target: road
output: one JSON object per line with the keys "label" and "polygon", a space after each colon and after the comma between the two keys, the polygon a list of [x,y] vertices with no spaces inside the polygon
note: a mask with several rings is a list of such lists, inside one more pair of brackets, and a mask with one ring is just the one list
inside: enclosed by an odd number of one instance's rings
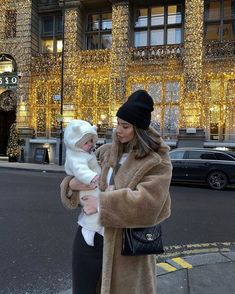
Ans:
{"label": "road", "polygon": [[205,187],[191,186],[179,186],[173,185],[170,190],[172,198],[172,213],[170,218],[163,223],[163,232],[165,236],[165,245],[176,245],[205,243],[222,242],[235,241],[234,225],[235,221],[235,212],[234,208],[235,202],[235,189],[231,188],[224,191],[215,191]]}
{"label": "road", "polygon": [[[0,257],[1,263],[0,294],[38,294],[57,293],[61,290],[71,288],[71,247],[76,225],[77,212],[67,210],[61,205],[59,194],[59,185],[64,174],[8,170],[0,168]],[[198,187],[171,186],[172,202],[172,216],[163,224],[164,244],[169,245],[216,242],[235,241],[234,231],[235,215],[234,209],[235,203],[235,194],[233,189],[221,192]]]}

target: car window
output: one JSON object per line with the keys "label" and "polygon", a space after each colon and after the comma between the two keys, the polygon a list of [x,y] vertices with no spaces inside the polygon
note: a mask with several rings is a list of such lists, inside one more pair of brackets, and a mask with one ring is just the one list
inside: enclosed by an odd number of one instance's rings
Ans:
{"label": "car window", "polygon": [[220,153],[216,153],[216,156],[217,160],[230,160],[231,162],[232,158],[226,154]]}
{"label": "car window", "polygon": [[197,150],[199,151],[188,151],[188,158],[191,159],[195,159],[212,160],[216,160],[216,157],[214,153],[213,152],[209,152],[201,151]]}
{"label": "car window", "polygon": [[201,159],[202,152],[200,151],[188,151],[188,158],[191,159]]}
{"label": "car window", "polygon": [[207,153],[202,153],[201,155],[201,159],[216,160],[216,158],[215,154],[210,152],[205,152]]}
{"label": "car window", "polygon": [[230,157],[231,156],[234,160],[235,158],[235,152],[230,152],[228,153]]}
{"label": "car window", "polygon": [[185,151],[174,151],[170,153],[171,160],[172,159],[183,159]]}

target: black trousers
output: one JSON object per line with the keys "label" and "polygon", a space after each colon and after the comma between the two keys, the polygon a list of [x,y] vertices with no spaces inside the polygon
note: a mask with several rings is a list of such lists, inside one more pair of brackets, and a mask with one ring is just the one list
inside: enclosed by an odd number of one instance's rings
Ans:
{"label": "black trousers", "polygon": [[79,225],[73,244],[72,265],[73,294],[95,294],[98,281],[101,277],[102,267],[103,241],[103,237],[97,233],[95,234],[94,247],[87,245],[82,235],[81,230],[82,229]]}

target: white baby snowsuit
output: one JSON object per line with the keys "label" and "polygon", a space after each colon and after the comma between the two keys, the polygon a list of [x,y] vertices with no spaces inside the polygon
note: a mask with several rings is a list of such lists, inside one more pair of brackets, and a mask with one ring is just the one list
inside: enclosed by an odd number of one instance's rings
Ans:
{"label": "white baby snowsuit", "polygon": [[[97,134],[95,126],[91,126],[88,122],[81,120],[71,120],[65,129],[64,136],[64,142],[66,147],[66,151],[65,170],[68,175],[76,176],[76,179],[85,184],[90,184],[92,180],[96,175],[100,175],[101,169],[94,153],[89,153],[80,148],[79,146],[83,145],[87,139],[93,138],[94,144],[97,140]],[[88,245],[94,246],[94,238],[95,232],[102,234],[102,228],[98,221],[98,213],[93,214],[88,216],[82,211],[80,215],[79,214],[78,224],[82,226],[82,233],[85,240]],[[97,189],[86,191],[80,191],[80,200],[81,206],[84,203],[81,198],[85,195],[94,195],[98,197],[100,191],[98,187]]]}

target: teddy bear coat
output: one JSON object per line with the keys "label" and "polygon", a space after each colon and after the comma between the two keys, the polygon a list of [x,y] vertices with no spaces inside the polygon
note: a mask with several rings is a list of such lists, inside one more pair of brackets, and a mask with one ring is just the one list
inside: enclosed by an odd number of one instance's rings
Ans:
{"label": "teddy bear coat", "polygon": [[103,261],[101,294],[156,294],[156,275],[155,271],[156,265],[156,256],[152,255],[138,256],[121,256],[122,240],[122,228],[148,227],[160,223],[170,216],[171,206],[171,202],[169,190],[172,172],[172,167],[169,155],[169,149],[156,132],[156,138],[159,142],[160,146],[158,153],[151,152],[148,156],[141,159],[135,159],[135,151],[130,152],[127,159],[119,169],[114,179],[116,191],[105,191],[107,186],[106,181],[109,168],[116,165],[121,152],[120,145],[114,135],[113,144],[105,144],[98,149],[97,156],[101,165],[102,169],[100,180],[100,196],[99,209],[100,223],[105,227],[104,234]]}
{"label": "teddy bear coat", "polygon": [[[170,198],[169,189],[172,172],[172,167],[168,152],[169,150],[160,138],[161,146],[158,153],[153,153],[142,159],[135,159],[135,152],[131,152],[126,160],[119,169],[114,179],[116,191],[107,192],[100,192],[100,223],[105,227],[103,257],[102,283],[101,294],[156,294],[155,274],[156,258],[154,255],[138,256],[121,256],[122,238],[122,228],[129,228],[153,226],[170,216],[170,206],[171,202]],[[107,173],[110,166],[115,166],[118,160],[119,146],[118,141],[114,138],[112,146],[108,145],[102,146],[98,152],[98,157],[102,167],[102,171],[100,185],[101,190],[105,191]]]}

